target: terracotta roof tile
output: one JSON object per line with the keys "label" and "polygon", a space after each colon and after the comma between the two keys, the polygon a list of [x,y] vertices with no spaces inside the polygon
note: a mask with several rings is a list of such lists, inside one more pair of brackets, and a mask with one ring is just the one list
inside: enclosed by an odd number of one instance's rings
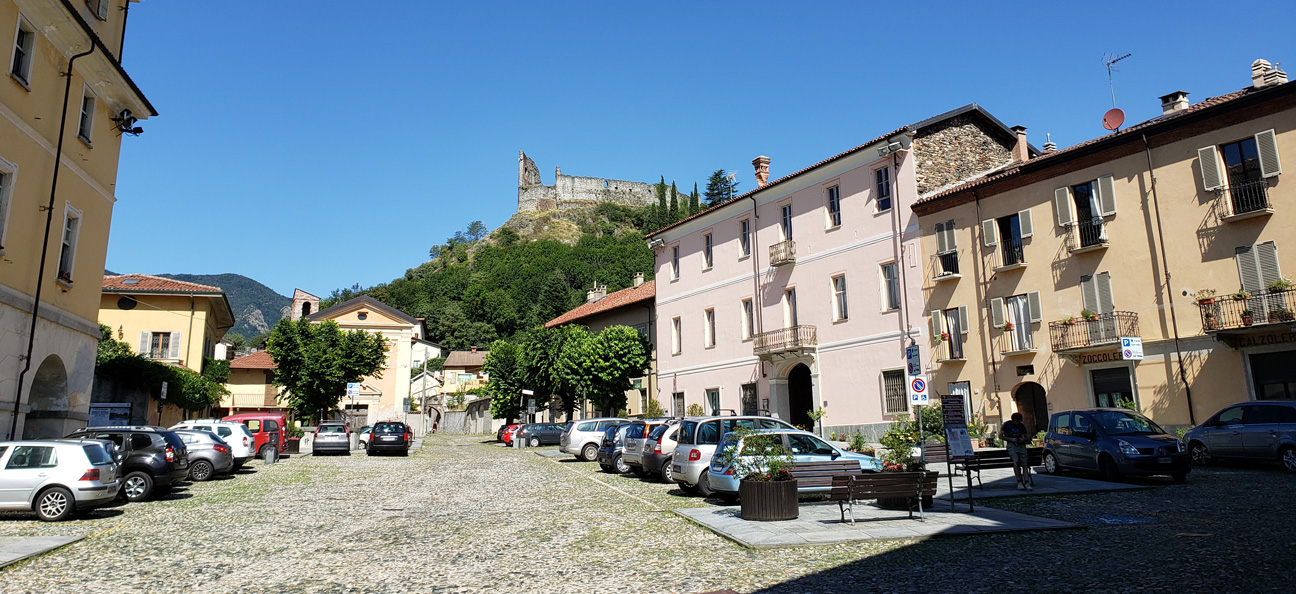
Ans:
{"label": "terracotta roof tile", "polygon": [[264,350],[234,359],[230,363],[230,369],[277,369],[277,365],[269,353]]}
{"label": "terracotta roof tile", "polygon": [[655,297],[655,281],[648,281],[637,287],[632,287],[615,292],[596,302],[583,304],[546,323],[544,327],[553,327],[569,323],[604,312],[644,301],[652,301]]}
{"label": "terracotta roof tile", "polygon": [[106,292],[155,292],[210,293],[223,293],[222,288],[201,284],[174,280],[156,276],[143,274],[122,274],[124,275],[103,276],[102,290]]}
{"label": "terracotta roof tile", "polygon": [[479,351],[451,351],[443,364],[443,368],[460,368],[465,369],[481,367],[490,351]]}

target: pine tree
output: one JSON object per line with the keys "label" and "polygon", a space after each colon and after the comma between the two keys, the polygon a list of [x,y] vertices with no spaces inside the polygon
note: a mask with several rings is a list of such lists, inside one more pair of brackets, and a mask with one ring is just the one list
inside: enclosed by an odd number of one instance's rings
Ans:
{"label": "pine tree", "polygon": [[670,190],[670,197],[669,206],[670,224],[683,219],[679,208],[678,193],[674,182],[671,183]]}
{"label": "pine tree", "polygon": [[664,227],[673,222],[670,218],[670,213],[666,193],[666,187],[664,183],[664,176],[662,176],[661,181],[655,185],[655,190],[657,195],[658,201],[657,213],[658,217],[658,228]]}
{"label": "pine tree", "polygon": [[726,175],[724,170],[717,170],[712,173],[708,179],[707,188],[704,194],[706,201],[706,206],[709,207],[723,202],[736,195],[737,181],[731,179]]}
{"label": "pine tree", "polygon": [[693,192],[690,195],[689,205],[690,215],[695,214],[701,211],[701,206],[699,200],[699,196],[697,184],[695,181]]}

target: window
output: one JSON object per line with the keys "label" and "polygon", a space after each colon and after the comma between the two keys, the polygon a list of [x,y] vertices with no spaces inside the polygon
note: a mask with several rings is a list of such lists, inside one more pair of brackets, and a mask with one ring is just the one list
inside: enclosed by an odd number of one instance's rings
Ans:
{"label": "window", "polygon": [[[685,401],[685,392],[673,392],[672,397],[673,415],[677,417],[682,417],[686,414]],[[683,443],[685,434],[689,436],[689,443],[692,443],[692,432],[687,427],[680,435],[679,443]]]}
{"label": "window", "polygon": [[173,337],[173,332],[141,332],[141,344],[140,353],[151,359],[159,359],[178,358],[178,349],[180,340],[178,336]]}
{"label": "window", "polygon": [[705,327],[704,346],[708,348],[714,347],[716,343],[715,328],[715,314],[714,309],[706,309],[704,313],[705,317]]}
{"label": "window", "polygon": [[896,263],[893,262],[881,265],[881,269],[883,281],[884,294],[883,296],[885,311],[896,310],[900,308],[900,291],[898,275],[898,269]]}
{"label": "window", "polygon": [[1108,314],[1114,311],[1112,288],[1109,272],[1102,272],[1092,275],[1082,275],[1080,281],[1082,293],[1082,307],[1096,314]]}
{"label": "window", "polygon": [[111,0],[86,0],[86,4],[91,8],[97,18],[101,20],[107,20],[109,5]]}
{"label": "window", "polygon": [[[1262,210],[1270,207],[1267,197],[1268,184],[1265,179],[1281,174],[1281,166],[1275,132],[1271,129],[1237,141],[1216,146],[1209,146],[1198,149],[1198,153],[1203,189],[1219,191],[1228,196],[1226,215],[1235,215]],[[1220,169],[1221,156],[1224,168]]]}
{"label": "window", "polygon": [[713,262],[713,236],[710,232],[703,235],[703,245],[704,270],[712,268]]}
{"label": "window", "polygon": [[1002,330],[1006,342],[1003,346],[1003,352],[1020,352],[1034,349],[1032,325],[1042,320],[1040,293],[1035,291],[1027,294],[1013,296],[1005,298],[992,298],[991,303],[991,324]]}
{"label": "window", "polygon": [[796,297],[796,292],[795,288],[787,288],[784,293],[784,310],[786,327],[790,328],[798,325]]}
{"label": "window", "polygon": [[0,157],[0,256],[4,253],[8,215],[12,198],[16,166]]}
{"label": "window", "polygon": [[15,78],[25,85],[29,85],[30,73],[35,40],[36,36],[34,28],[24,19],[20,15],[15,41],[10,73]]}
{"label": "window", "polygon": [[1100,245],[1107,242],[1103,217],[1114,215],[1116,211],[1113,176],[1105,176],[1080,184],[1056,189],[1054,202],[1058,226],[1066,228],[1069,232],[1073,227],[1077,233],[1069,245],[1072,250]]}
{"label": "window", "polygon": [[678,280],[680,277],[680,261],[679,246],[672,246],[672,280]]}
{"label": "window", "polygon": [[889,175],[889,168],[884,167],[875,171],[876,185],[876,208],[877,212],[883,212],[891,209],[891,191]]}
{"label": "window", "polygon": [[937,252],[938,266],[936,271],[938,276],[959,274],[956,238],[955,233],[955,223],[953,219],[935,224],[935,232],[937,243]]}
{"label": "window", "polygon": [[968,330],[968,314],[966,305],[943,310],[934,310],[930,311],[933,337],[941,340],[949,346],[945,357],[949,360],[964,359],[963,346],[964,336]]}
{"label": "window", "polygon": [[846,284],[844,275],[839,275],[832,278],[834,307],[835,321],[840,321],[848,319],[848,314]]}
{"label": "window", "polygon": [[1282,309],[1292,309],[1286,302],[1288,293],[1267,293],[1269,285],[1282,278],[1275,242],[1270,241],[1248,246],[1235,247],[1235,256],[1242,290],[1249,292],[1253,297],[1245,302],[1247,307],[1253,310],[1255,318],[1267,320],[1271,312],[1277,313]]}
{"label": "window", "polygon": [[839,186],[834,186],[827,189],[827,212],[829,220],[829,227],[833,228],[841,226],[841,218],[839,194]]}
{"label": "window", "polygon": [[759,411],[757,407],[757,385],[754,383],[741,384],[741,403],[743,415],[757,415]]}
{"label": "window", "polygon": [[720,414],[720,390],[717,388],[711,388],[706,390],[706,395],[709,413],[709,414],[718,415]]}
{"label": "window", "polygon": [[1023,239],[1033,235],[1033,224],[1030,210],[1026,209],[1017,213],[996,219],[982,221],[983,244],[987,247],[1000,246],[998,263],[995,268],[1011,266],[1025,263],[1024,256]]}
{"label": "window", "polygon": [[78,137],[87,143],[91,143],[95,109],[96,105],[96,97],[87,87],[83,92],[78,132]]}
{"label": "window", "polygon": [[48,446],[16,445],[6,465],[6,469],[29,469],[52,468],[57,467],[56,447]]}
{"label": "window", "polygon": [[68,205],[65,211],[65,222],[62,235],[58,273],[58,279],[67,283],[71,283],[73,279],[74,264],[76,252],[77,239],[79,234],[79,226],[81,213]]}
{"label": "window", "polygon": [[904,369],[882,371],[882,378],[884,402],[884,414],[896,414],[908,412],[908,397],[905,385]]}
{"label": "window", "polygon": [[751,236],[750,219],[744,219],[740,221],[740,241],[741,257],[751,256]]}
{"label": "window", "polygon": [[792,228],[792,211],[790,203],[782,205],[781,210],[780,228],[782,235],[782,239],[785,241],[789,241],[793,239]]}
{"label": "window", "polygon": [[672,319],[672,354],[681,354],[681,318],[677,317]]}
{"label": "window", "polygon": [[754,333],[755,326],[753,302],[751,298],[742,300],[743,324],[743,340],[751,339]]}

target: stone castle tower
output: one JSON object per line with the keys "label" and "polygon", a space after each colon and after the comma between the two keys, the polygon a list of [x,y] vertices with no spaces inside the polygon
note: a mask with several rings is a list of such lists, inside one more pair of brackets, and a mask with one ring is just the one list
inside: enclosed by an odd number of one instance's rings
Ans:
{"label": "stone castle tower", "polygon": [[290,320],[295,321],[319,311],[320,305],[320,298],[304,291],[300,289],[295,289],[290,312]]}
{"label": "stone castle tower", "polygon": [[651,183],[563,175],[560,168],[555,168],[555,184],[550,186],[543,185],[537,165],[520,150],[519,153],[518,176],[518,211],[546,211],[603,202],[610,202],[642,206],[657,202]]}

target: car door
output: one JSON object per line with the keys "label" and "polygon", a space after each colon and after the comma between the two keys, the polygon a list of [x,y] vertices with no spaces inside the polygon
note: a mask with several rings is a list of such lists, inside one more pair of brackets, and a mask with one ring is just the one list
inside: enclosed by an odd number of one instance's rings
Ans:
{"label": "car door", "polygon": [[58,465],[57,452],[55,446],[37,445],[15,445],[0,472],[3,478],[0,482],[0,504],[9,507],[29,502],[36,489],[49,480]]}
{"label": "car door", "polygon": [[1074,465],[1074,455],[1075,439],[1071,425],[1072,413],[1065,412],[1054,415],[1049,428],[1051,440],[1047,445],[1048,449],[1052,451],[1059,465],[1069,467]]}
{"label": "car door", "polygon": [[1277,448],[1279,443],[1281,424],[1280,413],[1286,407],[1264,404],[1246,405],[1245,420],[1242,431],[1242,449],[1241,456],[1254,459],[1271,459],[1277,457]]}
{"label": "car door", "polygon": [[818,462],[834,460],[839,456],[836,449],[829,444],[813,436],[800,434],[787,434],[788,449],[792,452],[794,462]]}
{"label": "car door", "polygon": [[1078,412],[1072,412],[1072,438],[1070,453],[1071,463],[1067,467],[1088,470],[1097,470],[1098,449],[1098,436],[1096,426],[1086,414]]}
{"label": "car door", "polygon": [[1246,408],[1241,405],[1231,407],[1220,412],[1215,424],[1206,435],[1208,449],[1214,457],[1236,457],[1242,455],[1243,451],[1242,442],[1242,432],[1245,421]]}

